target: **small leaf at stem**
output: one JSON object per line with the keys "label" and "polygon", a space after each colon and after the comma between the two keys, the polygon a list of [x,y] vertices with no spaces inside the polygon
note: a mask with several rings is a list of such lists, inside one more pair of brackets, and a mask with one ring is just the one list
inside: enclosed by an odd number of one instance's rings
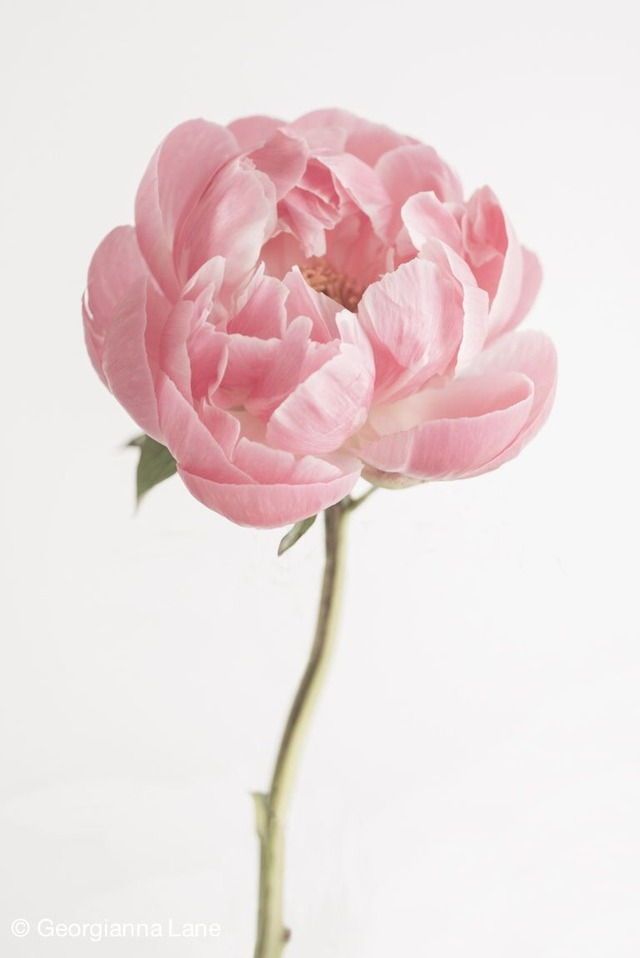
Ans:
{"label": "small leaf at stem", "polygon": [[136,501],[138,505],[142,498],[151,488],[175,474],[177,469],[176,461],[165,446],[145,434],[131,440],[127,446],[140,448],[140,456],[136,476]]}
{"label": "small leaf at stem", "polygon": [[291,528],[285,535],[280,542],[278,549],[278,556],[280,556],[290,549],[309,529],[314,523],[318,516],[314,515],[296,523]]}

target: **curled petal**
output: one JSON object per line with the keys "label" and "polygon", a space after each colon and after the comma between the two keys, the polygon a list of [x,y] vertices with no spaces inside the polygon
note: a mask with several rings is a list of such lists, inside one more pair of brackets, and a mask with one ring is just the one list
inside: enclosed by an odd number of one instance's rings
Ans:
{"label": "curled petal", "polygon": [[[364,461],[379,470],[420,479],[453,479],[481,471],[513,442],[528,421],[533,402],[533,385],[526,375],[515,373],[480,376],[456,381],[440,389],[433,388],[380,412],[374,426],[383,430],[398,429],[363,446],[361,453]],[[419,425],[410,426],[417,419],[421,420]]]}
{"label": "curled petal", "polygon": [[462,237],[460,227],[454,216],[448,207],[437,199],[434,193],[428,192],[422,192],[411,196],[405,203],[401,210],[401,217],[415,250],[419,252],[427,241],[436,239],[446,244],[458,254],[462,253]]}
{"label": "curled petal", "polygon": [[233,135],[241,150],[248,152],[259,147],[276,132],[279,127],[286,125],[284,121],[266,115],[251,115],[235,120],[228,124],[227,128]]}
{"label": "curled petal", "polygon": [[415,372],[423,384],[431,377],[443,373],[450,365],[460,344],[462,333],[462,311],[456,307],[454,288],[451,281],[434,263],[419,259],[415,259],[385,276],[366,290],[358,308],[358,316],[372,343],[376,364],[376,390],[379,399],[406,387]]}
{"label": "curled petal", "polygon": [[87,286],[83,303],[83,315],[86,344],[94,367],[103,380],[102,357],[106,332],[122,302],[136,284],[148,275],[148,269],[139,249],[133,227],[121,226],[111,231],[98,246],[89,266]]}
{"label": "curled petal", "polygon": [[185,219],[191,212],[214,175],[224,163],[238,152],[238,146],[232,134],[224,127],[196,118],[179,125],[167,136],[154,155],[142,179],[136,198],[135,212],[137,237],[140,248],[153,274],[166,295],[173,299],[177,298],[181,284],[176,274],[174,259],[175,238]]}
{"label": "curled petal", "polygon": [[225,259],[225,285],[234,289],[257,264],[261,248],[275,226],[275,188],[265,175],[258,172],[247,159],[238,159],[227,164],[213,180],[182,227],[176,239],[175,254],[178,273],[186,279],[191,276],[205,263],[213,257],[219,256]]}
{"label": "curled petal", "polygon": [[275,188],[277,201],[281,199],[299,182],[306,168],[309,152],[307,145],[302,138],[279,128],[272,135],[263,145],[249,154],[249,158],[255,164],[256,168],[269,177]]}
{"label": "curled petal", "polygon": [[493,339],[516,326],[525,316],[537,294],[541,280],[541,271],[537,258],[520,244],[513,228],[503,211],[494,193],[486,186],[475,192],[466,205],[461,224],[465,254],[480,286],[488,292],[490,299],[490,338]]}
{"label": "curled petal", "polygon": [[282,483],[238,484],[216,482],[183,469],[178,469],[189,491],[205,505],[241,525],[270,528],[286,525],[315,514],[338,502],[351,491],[360,476],[360,466],[354,464],[353,470],[330,480],[300,483]]}
{"label": "curled petal", "polygon": [[159,369],[158,345],[170,306],[148,279],[139,279],[132,287],[121,303],[105,331],[102,360],[102,367],[107,384],[115,396],[147,434],[161,441],[162,436],[159,423],[156,390],[156,380]]}
{"label": "curled petal", "polygon": [[372,123],[344,110],[338,109],[321,109],[309,113],[296,120],[293,126],[303,132],[310,144],[316,149],[324,149],[350,153],[371,166],[385,153],[399,146],[416,142],[411,138],[397,133],[384,125]]}
{"label": "curled petal", "polygon": [[337,450],[365,423],[371,398],[373,386],[372,370],[363,363],[360,351],[356,346],[344,344],[337,355],[330,359],[295,388],[273,413],[267,425],[266,438],[271,445],[299,454],[312,454],[319,455]]}
{"label": "curled petal", "polygon": [[510,445],[486,465],[482,471],[495,468],[516,456],[537,433],[549,416],[555,395],[557,379],[557,355],[554,345],[546,335],[534,330],[525,330],[510,333],[502,337],[476,358],[469,370],[469,375],[500,374],[516,370],[525,375],[532,382],[534,390],[533,401],[526,424]]}
{"label": "curled petal", "polygon": [[400,211],[408,198],[418,193],[433,192],[439,201],[458,203],[463,199],[462,187],[457,176],[431,147],[420,144],[402,146],[384,154],[378,162],[375,168],[393,204],[395,215],[392,225],[397,233],[402,226]]}

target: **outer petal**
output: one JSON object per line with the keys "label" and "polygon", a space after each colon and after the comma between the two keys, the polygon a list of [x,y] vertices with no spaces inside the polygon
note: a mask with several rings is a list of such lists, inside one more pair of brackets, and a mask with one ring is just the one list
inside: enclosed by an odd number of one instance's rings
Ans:
{"label": "outer petal", "polygon": [[238,153],[238,146],[232,134],[225,128],[201,119],[188,121],[175,128],[165,139],[154,155],[144,175],[137,193],[135,211],[137,237],[142,252],[160,286],[170,298],[177,298],[181,284],[177,276],[174,261],[174,239],[185,218],[192,210],[217,170],[229,159]]}
{"label": "outer petal", "polygon": [[432,376],[443,373],[449,366],[461,341],[462,331],[462,313],[454,298],[453,282],[434,263],[415,258],[367,288],[358,308],[358,316],[372,343],[376,362],[376,390],[379,397],[405,386],[407,382],[406,373],[418,373],[422,383]]}
{"label": "outer petal", "polygon": [[266,528],[282,526],[313,515],[336,503],[349,493],[357,481],[360,473],[359,463],[353,470],[328,481],[312,482],[301,484],[290,483],[260,484],[225,484],[213,481],[180,468],[181,476],[191,493],[205,505],[241,525]]}
{"label": "outer petal", "polygon": [[480,286],[488,292],[490,299],[490,337],[494,338],[515,327],[525,316],[537,294],[541,280],[540,264],[535,256],[521,246],[513,228],[503,211],[494,193],[486,186],[475,192],[466,205],[461,224],[466,258],[474,272]]}
{"label": "outer petal", "polygon": [[549,416],[555,396],[557,377],[557,356],[554,345],[546,335],[533,329],[508,333],[478,357],[469,370],[470,375],[500,373],[516,370],[527,376],[534,386],[533,402],[527,422],[515,440],[481,470],[493,469],[515,457],[536,434]]}
{"label": "outer petal", "polygon": [[258,170],[267,175],[274,185],[276,193],[276,199],[279,200],[284,196],[298,183],[305,171],[309,154],[309,150],[305,142],[301,137],[282,129],[278,129],[272,135],[262,146],[250,153],[249,157]]}
{"label": "outer petal", "polygon": [[116,397],[146,433],[155,438],[162,438],[159,422],[155,383],[158,373],[158,344],[169,308],[168,304],[155,289],[150,280],[140,279],[134,284],[129,293],[122,301],[105,333],[102,361],[102,365],[107,384]]}
{"label": "outer petal", "polygon": [[258,148],[268,140],[279,127],[287,125],[282,120],[264,115],[252,115],[240,118],[230,123],[227,128],[233,135],[241,150],[248,151]]}
{"label": "outer petal", "polygon": [[303,132],[312,147],[351,153],[372,167],[385,152],[400,146],[415,142],[412,138],[398,134],[386,126],[372,123],[344,110],[338,109],[321,109],[309,113],[299,118],[293,125]]}
{"label": "outer petal", "polygon": [[462,236],[459,224],[448,207],[437,199],[433,192],[423,192],[412,195],[405,203],[401,210],[401,217],[416,251],[420,251],[428,240],[436,239],[446,244],[458,254],[462,253]]}
{"label": "outer petal", "polygon": [[461,202],[463,197],[461,184],[457,176],[431,147],[419,144],[400,147],[384,154],[378,162],[375,168],[392,201],[395,215],[391,226],[398,232],[402,225],[400,212],[407,199],[417,193],[433,192],[440,201]]}
{"label": "outer petal", "polygon": [[[374,425],[387,431],[397,426],[398,430],[365,445],[361,451],[364,461],[379,470],[421,479],[446,479],[457,478],[480,471],[513,442],[528,421],[533,402],[533,385],[525,375],[513,373],[480,376],[456,381],[440,389],[433,388],[420,395],[380,411]],[[412,428],[405,428],[420,415],[422,423]]]}
{"label": "outer petal", "polygon": [[97,248],[89,266],[87,286],[83,306],[83,315],[86,344],[94,367],[102,379],[106,382],[102,367],[102,358],[105,335],[122,302],[131,292],[132,288],[148,275],[148,268],[140,252],[133,227],[121,225],[108,234]]}
{"label": "outer petal", "polygon": [[343,344],[339,353],[314,372],[291,393],[273,413],[267,426],[266,439],[271,445],[299,454],[324,454],[338,449],[365,423],[373,389],[373,371],[363,361],[362,354],[356,346]]}
{"label": "outer petal", "polygon": [[191,214],[185,221],[176,240],[176,259],[178,271],[184,280],[191,276],[210,258],[220,256],[225,258],[225,284],[231,289],[242,281],[256,264],[263,244],[275,226],[275,190],[272,183],[265,175],[258,172],[247,159],[233,160],[215,177]]}
{"label": "outer petal", "polygon": [[313,289],[304,279],[298,267],[294,267],[284,278],[283,282],[288,291],[286,306],[287,313],[290,321],[301,315],[310,318],[313,324],[312,337],[319,342],[329,342],[337,337],[336,317],[340,310],[339,304],[327,296]]}
{"label": "outer petal", "polygon": [[158,401],[163,440],[177,461],[180,468],[208,475],[220,482],[248,482],[249,478],[243,471],[231,463],[226,453],[202,420],[195,409],[182,395],[174,384],[166,377],[162,377],[158,385]]}

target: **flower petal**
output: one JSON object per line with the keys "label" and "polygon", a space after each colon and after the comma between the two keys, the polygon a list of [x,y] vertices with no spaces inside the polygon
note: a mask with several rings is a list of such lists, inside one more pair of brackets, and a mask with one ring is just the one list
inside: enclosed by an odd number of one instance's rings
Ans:
{"label": "flower petal", "polygon": [[366,289],[358,308],[358,316],[372,343],[376,362],[376,391],[379,398],[406,386],[409,375],[418,374],[420,382],[424,383],[432,376],[443,373],[451,364],[461,340],[462,332],[462,312],[454,301],[455,291],[449,275],[445,274],[433,263],[414,258]]}
{"label": "flower petal", "polygon": [[123,299],[105,332],[102,365],[107,384],[115,396],[145,432],[154,438],[162,440],[159,423],[155,381],[159,370],[158,363],[157,346],[170,306],[148,279],[139,279],[131,288],[127,296]]}
{"label": "flower petal", "polygon": [[241,525],[268,528],[283,526],[315,514],[338,502],[350,492],[359,478],[360,470],[359,464],[354,470],[331,480],[298,484],[290,483],[233,484],[216,482],[180,468],[180,474],[190,492],[205,505]]}
{"label": "flower petal", "polygon": [[470,375],[498,374],[514,371],[524,374],[533,383],[534,391],[533,402],[526,425],[510,444],[496,458],[487,463],[483,471],[495,468],[516,456],[521,450],[537,433],[549,416],[555,396],[557,377],[557,355],[554,345],[546,335],[536,330],[524,330],[506,334],[478,356],[468,371]]}
{"label": "flower petal", "polygon": [[166,294],[171,298],[177,298],[181,284],[177,276],[174,261],[175,238],[184,220],[198,201],[210,180],[222,165],[238,152],[236,140],[226,128],[196,118],[179,125],[167,136],[152,158],[139,187],[135,207],[136,231],[140,248],[152,272]]}
{"label": "flower petal", "polygon": [[[360,453],[366,463],[386,472],[422,479],[453,479],[481,471],[517,437],[528,420],[533,402],[533,385],[525,375],[517,373],[502,373],[457,380],[441,388],[432,388],[379,412],[373,427],[389,430],[396,426],[398,430],[364,445]],[[418,418],[422,419],[421,424],[408,428]]]}
{"label": "flower petal", "polygon": [[267,177],[254,169],[247,159],[237,159],[227,164],[214,178],[190,215],[185,221],[176,239],[175,250],[178,273],[185,281],[213,256],[225,257],[225,285],[233,289],[244,279],[256,264],[263,244],[275,225],[275,188]]}
{"label": "flower petal", "polygon": [[122,302],[136,284],[148,274],[148,269],[138,246],[134,229],[130,226],[120,226],[111,231],[101,242],[93,256],[89,268],[87,285],[83,305],[83,315],[86,344],[94,367],[102,379],[106,382],[102,367],[102,356],[106,332]]}
{"label": "flower petal", "polygon": [[286,130],[278,129],[272,135],[262,146],[250,153],[249,157],[258,170],[266,174],[274,185],[276,193],[276,199],[279,200],[284,196],[299,182],[305,170],[309,153],[308,147],[303,139]]}
{"label": "flower petal", "polygon": [[349,344],[343,344],[338,355],[331,358],[293,390],[274,412],[267,425],[266,438],[271,445],[299,454],[312,454],[319,455],[339,449],[365,422],[372,394],[373,384],[372,370],[364,363],[359,348]]}

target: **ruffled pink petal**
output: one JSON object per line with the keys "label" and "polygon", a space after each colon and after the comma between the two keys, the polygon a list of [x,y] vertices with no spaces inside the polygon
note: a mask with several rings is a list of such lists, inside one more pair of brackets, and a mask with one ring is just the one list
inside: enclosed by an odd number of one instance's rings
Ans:
{"label": "ruffled pink petal", "polygon": [[375,169],[387,191],[394,207],[394,218],[391,225],[397,233],[402,226],[400,211],[407,200],[416,193],[433,192],[440,201],[461,202],[463,198],[462,187],[457,176],[431,147],[419,144],[400,147],[384,154],[376,165]]}
{"label": "ruffled pink petal", "polygon": [[277,129],[263,145],[249,154],[251,160],[259,170],[269,177],[275,188],[277,201],[286,195],[301,179],[305,171],[309,154],[309,149],[303,138],[281,129]]}
{"label": "ruffled pink petal", "polygon": [[88,280],[83,305],[83,314],[85,338],[91,360],[100,377],[105,381],[102,365],[102,357],[105,334],[120,305],[136,283],[148,275],[148,268],[140,252],[133,227],[121,226],[110,232],[99,245],[91,260],[88,273]]}
{"label": "ruffled pink petal", "polygon": [[181,284],[177,275],[174,260],[175,238],[188,214],[192,211],[213,176],[227,160],[239,152],[235,137],[223,127],[200,119],[185,122],[177,127],[167,136],[154,155],[144,175],[137,193],[135,209],[136,231],[140,248],[155,277],[167,296],[176,300]]}
{"label": "ruffled pink petal", "polygon": [[384,153],[399,146],[415,142],[412,138],[401,135],[383,125],[372,123],[342,109],[321,109],[309,113],[298,119],[293,125],[304,133],[313,148],[349,152],[372,167]]}
{"label": "ruffled pink petal", "polygon": [[328,481],[296,483],[256,484],[225,484],[208,479],[184,469],[179,470],[182,478],[190,492],[205,505],[241,525],[268,528],[283,526],[313,515],[338,502],[351,491],[358,479],[360,472],[359,465],[355,470]]}
{"label": "ruffled pink petal", "polygon": [[158,403],[162,440],[169,449],[180,467],[188,471],[205,474],[219,482],[246,482],[250,479],[243,471],[229,461],[228,456],[198,414],[194,406],[185,399],[175,385],[166,377],[161,377],[158,384]]}
{"label": "ruffled pink petal", "polygon": [[[379,412],[375,426],[389,430],[396,425],[398,430],[364,445],[360,453],[366,463],[387,473],[395,473],[419,479],[447,479],[458,478],[481,471],[513,442],[528,421],[533,403],[533,385],[526,375],[519,373],[495,373],[455,381],[439,389],[434,388]],[[421,424],[408,428],[419,417]]]}
{"label": "ruffled pink petal", "polygon": [[372,343],[376,364],[376,390],[378,397],[386,396],[407,383],[407,374],[419,373],[420,382],[424,384],[430,377],[443,373],[451,364],[462,337],[462,313],[455,301],[455,292],[451,279],[441,272],[435,264],[421,259],[415,259],[386,275],[378,282],[368,287],[358,307],[358,316]]}
{"label": "ruffled pink petal", "polygon": [[355,346],[344,344],[339,353],[314,372],[291,393],[273,413],[267,425],[266,438],[270,444],[300,455],[320,455],[339,449],[365,422],[372,395],[373,385],[373,371],[363,363],[360,350]]}
{"label": "ruffled pink petal", "polygon": [[427,240],[423,246],[420,256],[435,263],[444,271],[449,271],[459,285],[461,297],[460,306],[463,317],[462,337],[457,354],[455,370],[459,370],[468,365],[483,348],[487,339],[489,328],[489,301],[487,292],[480,288],[469,266],[451,247],[437,240]]}
{"label": "ruffled pink petal", "polygon": [[264,269],[259,269],[245,292],[241,307],[228,323],[226,328],[228,333],[237,333],[247,336],[265,339],[274,338],[282,338],[286,327],[287,315],[285,304],[287,297],[287,288],[280,280],[264,274]]}
{"label": "ruffled pink petal", "polygon": [[245,152],[258,148],[263,144],[275,133],[278,128],[286,125],[284,121],[269,116],[259,115],[254,115],[240,118],[228,124],[227,128],[233,135],[241,150]]}
{"label": "ruffled pink petal", "polygon": [[490,338],[494,339],[517,325],[523,318],[535,299],[541,282],[541,270],[537,258],[520,244],[512,226],[504,214],[498,200],[489,187],[484,187],[474,193],[466,206],[461,223],[466,257],[481,287],[488,291],[490,298]]}
{"label": "ruffled pink petal", "polygon": [[298,316],[305,316],[311,319],[313,325],[311,334],[313,339],[319,342],[329,342],[337,337],[336,317],[342,308],[334,300],[312,288],[305,280],[298,267],[294,267],[284,278],[283,283],[288,291],[286,303],[286,310],[290,322]]}
{"label": "ruffled pink petal", "polygon": [[508,323],[502,332],[509,331],[519,325],[529,312],[538,294],[542,281],[542,269],[539,259],[535,254],[524,247],[521,247],[523,272],[521,289],[519,299]]}
{"label": "ruffled pink petal", "polygon": [[282,339],[262,339],[234,334],[228,337],[229,357],[224,377],[219,392],[219,400],[229,406],[244,405],[251,414],[266,419],[285,397],[298,385],[310,342],[311,321],[301,315],[288,326]]}
{"label": "ruffled pink petal", "polygon": [[369,166],[354,156],[347,153],[320,156],[319,159],[331,172],[337,185],[356,206],[359,210],[366,214],[381,237],[386,237],[391,209],[391,200],[379,178]]}
{"label": "ruffled pink petal", "polygon": [[462,236],[459,224],[448,207],[437,199],[433,192],[422,192],[411,196],[405,203],[401,210],[401,217],[416,251],[420,251],[428,240],[436,239],[446,244],[458,254],[462,254]]}
{"label": "ruffled pink petal", "polygon": [[532,404],[526,424],[510,445],[485,465],[481,472],[496,468],[515,457],[536,434],[548,418],[555,397],[557,378],[557,355],[554,345],[546,335],[533,329],[509,333],[498,340],[475,360],[469,370],[470,375],[482,375],[501,374],[516,371],[524,375],[532,382],[534,391]]}
{"label": "ruffled pink petal", "polygon": [[213,180],[193,211],[185,221],[176,239],[176,262],[179,274],[186,279],[199,269],[210,257],[221,256],[225,258],[225,285],[233,288],[245,278],[256,264],[263,244],[275,226],[275,191],[272,183],[265,175],[255,170],[249,160],[239,159],[228,163]]}
{"label": "ruffled pink petal", "polygon": [[[158,415],[155,381],[159,370],[157,351],[155,347],[166,321],[169,305],[148,279],[139,279],[122,301],[105,332],[102,360],[102,366],[106,381],[111,391],[145,432],[155,438],[161,437]],[[149,340],[154,342],[154,348],[150,349]]]}

